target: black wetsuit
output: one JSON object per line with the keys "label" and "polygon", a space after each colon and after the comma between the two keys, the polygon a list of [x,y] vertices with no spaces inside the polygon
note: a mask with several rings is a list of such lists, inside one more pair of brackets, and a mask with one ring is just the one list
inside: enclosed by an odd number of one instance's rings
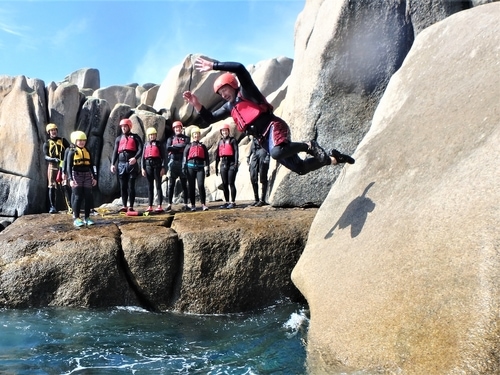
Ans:
{"label": "black wetsuit", "polygon": [[[311,172],[324,166],[325,162],[312,157],[303,159],[298,156],[298,152],[308,152],[309,146],[305,143],[291,142],[290,130],[285,121],[273,114],[270,104],[268,110],[263,112],[253,121],[245,126],[244,130],[247,134],[252,135],[257,138],[264,149],[275,159],[289,169],[301,175]],[[253,81],[249,72],[242,64],[234,62],[214,62],[213,69],[235,73],[240,83],[240,87],[237,91],[237,96],[234,102],[227,102],[221,107],[213,112],[211,112],[204,107],[200,111],[200,115],[206,123],[211,124],[231,116],[233,108],[242,100],[247,100],[259,104],[265,107],[266,101],[264,97]]]}

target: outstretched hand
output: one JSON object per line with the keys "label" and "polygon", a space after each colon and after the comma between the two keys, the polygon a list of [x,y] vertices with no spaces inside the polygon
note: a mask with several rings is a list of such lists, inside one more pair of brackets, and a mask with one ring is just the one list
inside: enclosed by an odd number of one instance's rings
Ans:
{"label": "outstretched hand", "polygon": [[205,72],[208,71],[213,70],[213,62],[200,57],[196,59],[195,64],[194,64],[196,69],[201,72]]}
{"label": "outstretched hand", "polygon": [[198,112],[200,111],[202,106],[197,97],[197,96],[190,91],[185,91],[183,94],[183,96],[184,100],[192,105]]}

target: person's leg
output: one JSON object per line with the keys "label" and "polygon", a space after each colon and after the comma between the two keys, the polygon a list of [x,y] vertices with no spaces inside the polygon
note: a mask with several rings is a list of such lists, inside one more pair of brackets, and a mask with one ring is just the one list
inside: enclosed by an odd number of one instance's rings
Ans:
{"label": "person's leg", "polygon": [[51,163],[49,163],[47,171],[48,183],[48,187],[49,209],[49,213],[57,213],[56,188],[57,186],[56,177],[58,170],[58,169],[53,167]]}
{"label": "person's leg", "polygon": [[183,199],[185,205],[189,204],[188,203],[188,187],[187,178],[183,176],[180,177]]}
{"label": "person's leg", "polygon": [[148,165],[145,169],[146,171],[146,176],[148,184],[148,205],[149,207],[153,206],[154,196],[154,181],[155,179],[153,167]]}
{"label": "person's leg", "polygon": [[93,200],[92,193],[92,188],[90,187],[85,187],[81,190],[83,190],[84,200],[85,201],[84,208],[84,217],[86,222],[89,219],[91,210],[93,208],[92,205]]}
{"label": "person's leg", "polygon": [[255,203],[259,202],[258,185],[259,165],[259,161],[257,155],[255,155],[252,159],[251,163],[250,164],[250,179],[252,187],[254,194]]}
{"label": "person's leg", "polygon": [[128,183],[129,197],[130,209],[133,209],[135,202],[136,193],[135,189],[136,179],[136,175],[132,174],[129,177],[129,185]]}
{"label": "person's leg", "polygon": [[259,151],[259,176],[260,182],[262,185],[262,189],[260,201],[264,203],[266,202],[267,190],[268,182],[269,160],[269,155],[263,150],[262,149],[260,153]]}
{"label": "person's leg", "polygon": [[205,182],[205,173],[203,168],[199,168],[201,169],[197,172],[197,183],[200,199],[202,206],[205,206],[206,202],[206,194],[204,182]]}
{"label": "person's leg", "polygon": [[161,166],[156,166],[154,169],[154,180],[156,183],[156,189],[158,196],[158,204],[161,208],[163,201],[163,194],[161,180],[162,180],[161,173]]}
{"label": "person's leg", "polygon": [[82,200],[84,199],[84,195],[83,186],[77,186],[73,188],[73,215],[76,220],[80,217],[80,212]]}
{"label": "person's leg", "polygon": [[62,190],[63,188],[63,193],[65,198],[65,202],[67,207],[68,213],[71,214],[72,213],[71,196],[71,187],[69,186],[69,182],[65,181],[63,181]]}
{"label": "person's leg", "polygon": [[49,209],[49,213],[56,213],[57,211],[56,191],[56,187],[50,187],[48,188],[49,196],[49,203],[50,207]]}
{"label": "person's leg", "polygon": [[196,170],[192,168],[188,168],[187,173],[188,171],[187,177],[188,183],[189,197],[192,209],[193,208],[195,207],[195,194],[196,174]]}
{"label": "person's leg", "polygon": [[222,164],[220,168],[220,173],[219,171],[222,181],[223,190],[224,198],[226,203],[229,203],[229,180],[228,173],[229,171],[226,164]]}
{"label": "person's leg", "polygon": [[236,190],[235,181],[237,172],[236,171],[236,167],[234,164],[229,168],[228,173],[228,183],[230,191],[231,197],[231,202],[234,204],[236,200],[237,188]]}
{"label": "person's leg", "polygon": [[124,173],[120,175],[119,179],[120,183],[121,195],[122,203],[123,207],[127,207],[128,194],[129,176],[129,175]]}
{"label": "person's leg", "polygon": [[170,206],[173,202],[173,198],[175,190],[175,187],[177,176],[172,169],[170,172],[170,175],[168,179],[168,203]]}
{"label": "person's leg", "polygon": [[[267,150],[273,159],[277,160],[287,168],[301,175],[306,174],[312,171],[331,164],[332,160],[322,148],[318,146],[316,142],[312,141],[307,143],[303,142],[290,142],[290,133],[288,125],[284,121],[281,120],[272,122],[268,135],[268,141],[263,144],[267,146]],[[301,159],[298,155],[299,152],[306,152],[315,156],[311,158]]]}
{"label": "person's leg", "polygon": [[310,172],[321,168],[327,165],[330,165],[330,159],[325,160],[329,163],[326,163],[315,158],[310,158],[302,159],[296,154],[283,159],[277,159],[281,164],[292,171],[300,175],[304,175]]}
{"label": "person's leg", "polygon": [[285,142],[287,143],[282,143],[271,148],[270,151],[271,156],[276,160],[284,159],[297,154],[301,152],[306,152],[309,150],[309,146],[307,143],[291,142]]}

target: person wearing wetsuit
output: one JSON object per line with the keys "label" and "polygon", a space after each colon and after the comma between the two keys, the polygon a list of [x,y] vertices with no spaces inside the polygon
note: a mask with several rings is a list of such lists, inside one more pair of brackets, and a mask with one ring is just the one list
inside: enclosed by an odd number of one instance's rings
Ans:
{"label": "person wearing wetsuit", "polygon": [[230,135],[230,128],[229,124],[224,124],[220,130],[221,138],[217,146],[216,152],[215,171],[217,176],[219,173],[219,163],[225,202],[220,208],[235,208],[236,192],[235,180],[238,169],[238,144],[235,138]]}
{"label": "person wearing wetsuit", "polygon": [[[123,212],[128,211],[134,212],[135,194],[136,196],[135,187],[136,180],[139,174],[139,161],[142,156],[143,150],[143,143],[141,138],[136,134],[131,132],[132,127],[132,123],[130,119],[123,119],[119,122],[123,134],[116,138],[111,163],[110,170],[113,174],[118,170],[121,192],[121,197],[123,206],[121,210]],[[118,161],[118,169],[114,166]],[[127,199],[130,204],[127,209]]]}
{"label": "person wearing wetsuit", "polygon": [[[68,150],[66,155],[67,159],[64,164],[66,168],[66,175],[68,176],[73,192],[73,197],[72,201],[73,207],[74,226],[81,227],[85,225],[90,226],[95,223],[89,218],[93,204],[92,189],[97,184],[96,171],[90,154],[85,146],[87,139],[86,134],[81,131],[76,131],[71,134],[71,140],[73,144]],[[80,217],[80,210],[83,201],[85,202],[84,207],[84,221]]]}
{"label": "person wearing wetsuit", "polygon": [[65,197],[68,210],[71,214],[71,189],[67,183],[66,179],[57,180],[57,176],[64,162],[65,152],[70,146],[69,142],[64,138],[58,136],[58,128],[56,124],[50,123],[46,126],[46,130],[48,137],[47,141],[43,145],[43,149],[44,157],[47,162],[48,193],[49,201],[49,213],[57,213],[57,193],[58,187],[60,187]]}
{"label": "person wearing wetsuit", "polygon": [[[203,72],[214,70],[227,71],[218,77],[214,83],[214,91],[226,101],[220,108],[212,112],[206,109],[199,101],[196,95],[189,91],[183,93],[184,99],[193,106],[207,124],[211,124],[231,116],[240,131],[257,138],[264,149],[275,159],[287,168],[299,174],[303,175],[327,165],[341,163],[354,163],[354,159],[333,149],[328,155],[313,139],[309,142],[292,142],[289,127],[285,121],[274,115],[272,107],[266,100],[253,81],[249,72],[241,63],[210,61],[199,57],[195,63],[195,67],[198,71]],[[305,159],[299,157],[299,152],[305,152],[313,156]]]}
{"label": "person wearing wetsuit", "polygon": [[191,142],[184,148],[182,167],[187,178],[188,182],[189,194],[191,205],[191,211],[196,211],[195,199],[196,195],[196,182],[197,184],[203,212],[209,209],[206,204],[205,177],[210,177],[209,162],[209,156],[207,147],[202,143],[200,142],[201,134],[199,127],[194,127],[191,131]]}
{"label": "person wearing wetsuit", "polygon": [[165,173],[165,166],[166,164],[164,144],[160,141],[157,140],[157,130],[153,127],[149,127],[146,131],[147,140],[144,144],[143,148],[143,152],[141,160],[142,170],[142,176],[147,178],[148,184],[148,204],[147,212],[153,212],[154,188],[156,187],[158,198],[158,206],[154,211],[158,213],[163,212],[162,204],[163,202],[162,177]]}
{"label": "person wearing wetsuit", "polygon": [[184,173],[182,167],[182,162],[184,149],[190,142],[190,138],[183,133],[183,125],[181,121],[174,121],[172,128],[175,134],[168,138],[166,146],[168,158],[168,202],[167,211],[170,210],[173,203],[173,198],[177,179],[181,180],[182,194],[184,205],[181,209],[184,211],[188,209],[188,192],[187,177]]}
{"label": "person wearing wetsuit", "polygon": [[[268,175],[270,159],[269,153],[263,148],[255,137],[253,136],[250,151],[247,157],[247,162],[249,166],[250,178],[254,194],[255,202],[250,205],[260,207],[266,205],[266,199],[268,183]],[[258,185],[259,179],[262,186],[261,195],[259,200],[259,194]]]}

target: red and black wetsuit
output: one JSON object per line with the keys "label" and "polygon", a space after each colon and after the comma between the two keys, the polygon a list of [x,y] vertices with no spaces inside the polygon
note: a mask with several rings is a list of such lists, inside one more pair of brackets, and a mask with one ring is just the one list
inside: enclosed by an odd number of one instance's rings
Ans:
{"label": "red and black wetsuit", "polygon": [[183,152],[185,148],[190,142],[190,138],[183,134],[175,134],[168,138],[166,148],[167,146],[168,158],[168,169],[169,173],[168,182],[168,203],[173,204],[173,199],[176,181],[180,179],[182,190],[184,204],[187,205],[188,201],[188,195],[187,178],[182,169]]}
{"label": "red and black wetsuit", "polygon": [[163,143],[157,140],[145,141],[143,149],[143,154],[141,159],[142,167],[145,170],[148,183],[148,198],[149,206],[153,206],[154,196],[154,187],[156,187],[158,198],[158,204],[161,206],[163,202],[163,193],[161,183],[162,178],[161,173],[162,169],[166,168],[165,148]]}
{"label": "red and black wetsuit", "polygon": [[[234,203],[236,199],[236,190],[235,181],[238,168],[239,151],[237,142],[234,137],[229,136],[226,138],[222,138],[217,145],[215,169],[218,170],[220,162],[220,173],[222,181],[224,196],[226,203],[232,202]],[[231,201],[229,198],[231,192]]]}
{"label": "red and black wetsuit", "polygon": [[194,141],[187,145],[186,146],[183,155],[182,169],[184,170],[187,177],[188,183],[189,196],[192,207],[195,207],[195,183],[197,183],[200,200],[203,206],[206,202],[205,179],[205,167],[208,168],[210,163],[208,150],[206,146],[200,142]]}
{"label": "red and black wetsuit", "polygon": [[[208,125],[231,116],[240,130],[257,138],[264,149],[275,159],[289,169],[301,175],[308,173],[325,165],[323,161],[313,158],[302,159],[298,156],[298,152],[307,152],[309,147],[306,143],[299,143],[291,142],[290,130],[286,122],[272,113],[272,108],[267,102],[265,98],[253,81],[249,72],[242,64],[234,62],[214,62],[213,69],[235,73],[240,83],[235,102],[227,102],[221,107],[212,113],[203,106],[199,114]],[[260,113],[254,116],[259,107]],[[245,119],[253,119],[246,123]]]}
{"label": "red and black wetsuit", "polygon": [[[129,132],[128,134],[122,134],[116,138],[114,148],[111,165],[115,165],[118,160],[118,166],[117,168],[119,177],[122,203],[124,207],[127,207],[127,199],[128,199],[130,207],[133,207],[135,200],[135,185],[136,179],[139,174],[139,166],[143,151],[143,143],[141,138],[137,134]],[[132,165],[128,162],[130,158],[135,158],[137,162]]]}

